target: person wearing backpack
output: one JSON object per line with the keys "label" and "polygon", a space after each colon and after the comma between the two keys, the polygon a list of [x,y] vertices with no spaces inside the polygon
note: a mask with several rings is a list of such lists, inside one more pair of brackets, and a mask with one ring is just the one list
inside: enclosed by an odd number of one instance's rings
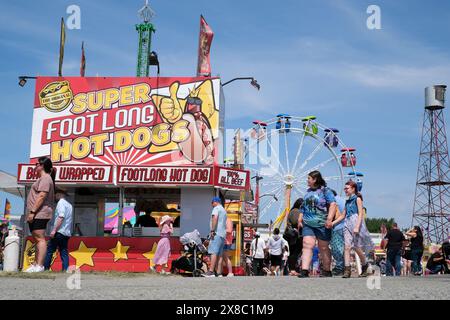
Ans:
{"label": "person wearing backpack", "polygon": [[336,209],[336,201],[332,191],[328,188],[324,179],[319,171],[313,171],[308,174],[307,183],[309,188],[304,197],[304,201],[301,210],[302,214],[299,218],[299,227],[303,227],[302,233],[303,237],[302,264],[302,269],[298,277],[304,278],[309,277],[309,272],[315,243],[317,238],[319,250],[323,261],[323,269],[319,276],[324,277],[331,277],[331,252],[329,247],[329,243],[331,239],[332,231],[332,224]]}
{"label": "person wearing backpack", "polygon": [[227,267],[227,271],[228,271],[227,277],[233,277],[234,275],[232,271],[232,264],[230,256],[230,252],[232,251],[233,235],[233,224],[232,220],[228,217],[227,216],[226,225],[226,231],[225,244],[223,249],[223,253],[222,257],[219,258],[218,267],[219,271],[218,272],[219,278],[222,274],[223,270],[223,265],[224,263]]}

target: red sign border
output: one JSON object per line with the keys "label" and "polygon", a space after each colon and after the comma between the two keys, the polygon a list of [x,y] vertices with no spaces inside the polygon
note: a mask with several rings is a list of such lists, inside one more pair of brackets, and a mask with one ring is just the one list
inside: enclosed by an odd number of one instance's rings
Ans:
{"label": "red sign border", "polygon": [[[117,184],[118,186],[127,185],[156,185],[179,186],[185,186],[183,185],[192,186],[211,186],[214,176],[214,166],[198,166],[186,165],[176,166],[166,165],[156,166],[134,165],[118,165],[116,169]],[[188,183],[184,182],[180,183],[155,182],[121,182],[119,176],[120,178],[120,171],[123,167],[146,168],[156,168],[160,167],[163,168],[191,168],[208,169],[210,170],[209,181],[206,183]]]}
{"label": "red sign border", "polygon": [[[69,167],[109,167],[110,169],[109,176],[107,181],[90,181],[85,183],[83,180],[69,181],[57,181],[58,184],[65,185],[75,184],[90,185],[114,185],[113,181],[113,177],[114,165],[106,165],[94,164],[90,165],[86,164],[54,164],[55,169],[56,168],[64,166]],[[18,171],[17,180],[18,184],[32,184],[36,180],[20,180],[20,175],[22,167],[27,166],[34,166],[34,164],[26,163],[18,163]]]}
{"label": "red sign border", "polygon": [[[248,190],[251,188],[250,185],[250,171],[248,170],[237,169],[221,166],[215,166],[214,183],[215,186],[221,187],[226,189],[235,190]],[[247,178],[246,176],[245,186],[243,187],[230,186],[230,185],[220,183],[219,180],[219,174],[221,169],[232,171],[236,171],[244,173],[246,173]]]}

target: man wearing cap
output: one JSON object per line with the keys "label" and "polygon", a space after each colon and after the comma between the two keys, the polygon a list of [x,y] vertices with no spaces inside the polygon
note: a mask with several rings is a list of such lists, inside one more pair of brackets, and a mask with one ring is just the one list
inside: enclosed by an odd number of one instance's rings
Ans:
{"label": "man wearing cap", "polygon": [[225,243],[226,231],[226,222],[227,216],[226,212],[221,203],[221,199],[218,197],[214,197],[212,200],[212,204],[213,208],[211,217],[211,221],[210,242],[208,248],[208,252],[211,256],[211,261],[209,271],[203,276],[208,277],[215,277],[215,270],[219,259],[223,254],[223,248]]}
{"label": "man wearing cap", "polygon": [[44,265],[45,270],[49,270],[52,262],[52,257],[57,248],[59,251],[62,263],[62,271],[67,271],[69,265],[68,242],[71,236],[72,217],[73,207],[66,199],[67,194],[65,190],[61,189],[56,189],[55,194],[55,198],[58,202],[56,207],[53,226],[50,235],[50,240],[48,244],[46,257]]}

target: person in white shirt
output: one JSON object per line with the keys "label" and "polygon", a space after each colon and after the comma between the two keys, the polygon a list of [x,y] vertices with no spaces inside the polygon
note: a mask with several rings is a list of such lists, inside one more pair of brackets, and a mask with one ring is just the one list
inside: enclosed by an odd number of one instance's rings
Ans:
{"label": "person in white shirt", "polygon": [[259,232],[256,232],[254,237],[256,238],[251,242],[250,255],[251,255],[253,262],[253,275],[258,276],[262,275],[262,272],[265,255],[266,246],[264,240],[260,239],[260,235]]}
{"label": "person in white shirt", "polygon": [[274,229],[274,234],[273,236],[269,238],[269,242],[268,245],[270,257],[271,267],[272,274],[274,275],[278,274],[280,268],[282,263],[283,248],[285,243],[285,241],[280,235],[280,230],[277,228]]}
{"label": "person in white shirt", "polygon": [[67,195],[66,191],[58,188],[55,192],[55,197],[58,202],[56,207],[53,226],[50,235],[50,239],[48,242],[47,252],[44,266],[45,270],[49,270],[52,263],[52,258],[54,253],[58,248],[62,264],[62,271],[67,271],[69,265],[68,244],[71,234],[72,223],[73,215],[72,217],[73,207],[65,198]]}

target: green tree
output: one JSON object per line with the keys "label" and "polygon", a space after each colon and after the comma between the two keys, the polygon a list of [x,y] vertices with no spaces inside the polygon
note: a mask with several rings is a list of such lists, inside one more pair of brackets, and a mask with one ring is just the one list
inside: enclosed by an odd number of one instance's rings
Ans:
{"label": "green tree", "polygon": [[365,222],[368,230],[371,233],[379,233],[382,224],[385,224],[388,229],[390,229],[395,222],[394,218],[389,218],[391,219],[385,218],[367,218]]}

